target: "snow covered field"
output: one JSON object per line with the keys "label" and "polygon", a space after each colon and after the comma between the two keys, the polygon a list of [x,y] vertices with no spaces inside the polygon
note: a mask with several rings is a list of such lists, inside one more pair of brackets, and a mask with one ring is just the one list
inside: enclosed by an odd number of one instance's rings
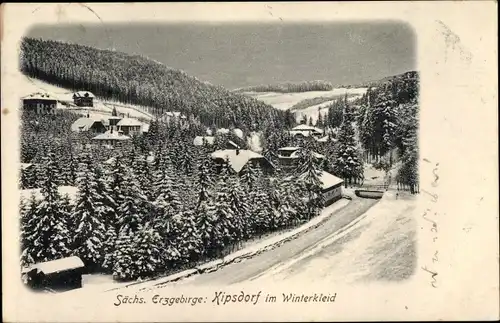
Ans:
{"label": "snow covered field", "polygon": [[318,97],[326,97],[343,96],[347,93],[353,95],[362,95],[368,90],[365,88],[355,88],[351,89],[341,88],[337,88],[330,91],[314,91],[291,93],[263,92],[244,92],[244,94],[251,96],[266,103],[271,105],[275,108],[281,110],[287,110],[297,103],[305,99],[310,99]]}

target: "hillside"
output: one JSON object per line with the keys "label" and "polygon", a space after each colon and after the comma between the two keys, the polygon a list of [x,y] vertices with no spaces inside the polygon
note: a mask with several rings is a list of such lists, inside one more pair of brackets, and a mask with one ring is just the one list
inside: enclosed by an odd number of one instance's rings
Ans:
{"label": "hillside", "polygon": [[224,127],[234,126],[249,129],[254,124],[284,124],[286,119],[285,114],[260,101],[199,80],[182,71],[173,69],[145,57],[128,55],[124,53],[85,46],[40,39],[24,38],[21,47],[21,70],[26,75],[69,90],[90,90],[100,99],[142,106],[151,114],[158,115],[168,111],[179,111],[188,116],[198,117],[203,124]]}
{"label": "hillside", "polygon": [[419,76],[417,71],[411,71],[403,73],[386,77],[381,79],[364,82],[356,84],[346,85],[342,86],[348,88],[358,88],[362,87],[364,88],[373,87],[377,87],[388,84],[393,83],[399,83],[405,81],[418,82]]}

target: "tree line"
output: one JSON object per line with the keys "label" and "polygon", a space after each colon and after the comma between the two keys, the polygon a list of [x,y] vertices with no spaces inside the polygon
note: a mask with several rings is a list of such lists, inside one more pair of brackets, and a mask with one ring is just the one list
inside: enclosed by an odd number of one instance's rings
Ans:
{"label": "tree line", "polygon": [[294,83],[290,82],[275,84],[261,85],[251,86],[237,89],[235,92],[267,92],[290,93],[302,92],[315,91],[328,91],[333,90],[333,85],[329,82],[321,80],[315,80],[313,81],[306,81],[298,82]]}

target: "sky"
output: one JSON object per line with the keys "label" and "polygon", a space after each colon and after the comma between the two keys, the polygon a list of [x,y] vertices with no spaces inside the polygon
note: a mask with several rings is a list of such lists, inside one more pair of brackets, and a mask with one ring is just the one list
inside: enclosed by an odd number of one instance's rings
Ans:
{"label": "sky", "polygon": [[325,80],[337,85],[345,85],[374,80],[416,69],[416,40],[413,30],[408,25],[397,22],[383,23],[278,23],[252,24],[220,23],[130,24],[56,25],[36,26],[28,32],[26,36],[81,44],[103,49],[112,49],[131,54],[141,54],[171,67],[183,70],[199,79],[231,89],[254,85],[311,80]]}

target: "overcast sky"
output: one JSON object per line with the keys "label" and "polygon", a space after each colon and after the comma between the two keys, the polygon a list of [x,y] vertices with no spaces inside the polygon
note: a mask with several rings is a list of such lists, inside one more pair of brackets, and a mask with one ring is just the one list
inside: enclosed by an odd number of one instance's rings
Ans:
{"label": "overcast sky", "polygon": [[171,67],[181,69],[201,80],[224,86],[231,89],[246,86],[290,81],[317,80],[326,80],[336,84],[350,84],[372,80],[416,69],[416,40],[411,27],[400,23],[395,23],[277,24],[211,24],[206,23],[184,24],[141,25],[137,24],[119,25],[60,25],[35,27],[26,36],[65,41],[106,49],[112,49],[133,54],[141,54],[161,62]]}

